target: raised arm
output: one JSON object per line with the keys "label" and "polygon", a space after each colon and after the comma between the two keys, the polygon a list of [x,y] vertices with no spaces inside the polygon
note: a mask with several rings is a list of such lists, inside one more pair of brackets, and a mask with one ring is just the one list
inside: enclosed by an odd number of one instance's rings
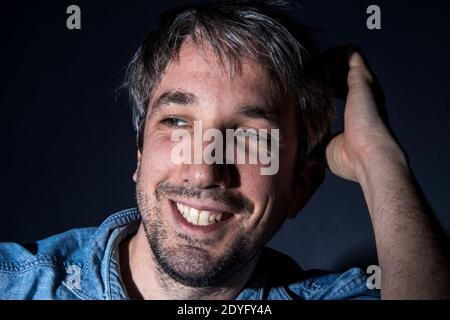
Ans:
{"label": "raised arm", "polygon": [[405,154],[391,134],[379,111],[373,89],[374,78],[359,53],[355,52],[349,57],[349,70],[347,78],[348,91],[344,115],[344,132],[333,138],[326,148],[326,158],[331,171],[341,177],[357,182],[361,185],[367,204],[374,230],[381,273],[381,299],[450,299],[450,271],[448,258],[441,231],[434,219],[414,179]]}

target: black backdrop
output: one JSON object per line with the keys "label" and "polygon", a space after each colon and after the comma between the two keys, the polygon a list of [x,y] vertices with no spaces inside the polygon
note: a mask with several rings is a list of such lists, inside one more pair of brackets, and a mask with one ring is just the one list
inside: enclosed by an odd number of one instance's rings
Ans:
{"label": "black backdrop", "polygon": [[[126,94],[115,94],[123,75],[123,70],[135,50],[160,13],[182,1],[168,1],[163,4],[149,1],[28,1],[3,1],[0,13],[1,55],[0,106],[1,178],[0,241],[30,242],[71,228],[97,225],[111,213],[135,205],[132,177],[136,155],[134,134]],[[448,124],[450,112],[450,54],[448,16],[449,2],[432,0],[415,4],[409,1],[359,1],[305,0],[298,20],[321,29],[315,34],[321,48],[353,42],[364,50],[385,89],[388,110],[392,125],[409,156],[418,179],[444,228],[450,233],[450,170],[450,133]],[[314,268],[342,270],[352,266],[362,266],[376,262],[375,247],[369,217],[359,186],[328,174],[325,183],[310,203],[295,220],[288,222],[272,242],[272,246],[293,256],[305,269]],[[366,28],[366,8],[371,4],[379,4],[382,15],[382,30],[371,31]],[[69,32],[66,27],[66,8],[71,4],[80,5],[82,30]]]}

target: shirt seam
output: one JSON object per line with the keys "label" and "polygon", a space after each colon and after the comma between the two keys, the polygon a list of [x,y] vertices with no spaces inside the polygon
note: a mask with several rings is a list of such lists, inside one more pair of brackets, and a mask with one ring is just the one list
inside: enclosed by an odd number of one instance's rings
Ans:
{"label": "shirt seam", "polygon": [[36,268],[41,267],[52,267],[64,271],[66,267],[69,263],[50,255],[43,255],[39,254],[32,258],[27,260],[21,261],[14,261],[0,260],[0,272],[7,273],[24,273]]}

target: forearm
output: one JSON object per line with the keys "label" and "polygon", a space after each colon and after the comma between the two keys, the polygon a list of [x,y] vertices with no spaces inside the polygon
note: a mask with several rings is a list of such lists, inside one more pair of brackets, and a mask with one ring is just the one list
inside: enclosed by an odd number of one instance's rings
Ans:
{"label": "forearm", "polygon": [[450,299],[450,268],[439,228],[434,225],[431,213],[422,199],[420,191],[416,186],[405,158],[397,153],[396,157],[387,157],[380,161],[375,159],[365,162],[360,172],[360,181],[369,210],[374,230],[381,273],[381,298],[386,299]]}

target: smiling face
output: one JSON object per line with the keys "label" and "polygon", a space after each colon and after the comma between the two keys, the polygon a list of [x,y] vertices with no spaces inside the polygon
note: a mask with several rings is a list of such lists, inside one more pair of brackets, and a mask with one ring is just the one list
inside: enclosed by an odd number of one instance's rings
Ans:
{"label": "smiling face", "polygon": [[[258,63],[248,59],[241,61],[241,70],[231,77],[208,46],[200,47],[188,40],[180,49],[179,57],[170,64],[152,96],[146,120],[140,164],[136,173],[137,197],[149,245],[160,268],[175,280],[186,285],[196,287],[212,287],[224,283],[251,260],[275,233],[288,215],[299,209],[294,205],[295,173],[297,149],[297,126],[294,105],[280,90],[268,71]],[[261,175],[261,164],[175,164],[171,159],[171,153],[176,143],[171,140],[172,133],[178,129],[194,130],[194,121],[201,121],[203,130],[214,128],[222,131],[226,129],[279,129],[280,142],[279,153],[279,171],[274,175]]]}

